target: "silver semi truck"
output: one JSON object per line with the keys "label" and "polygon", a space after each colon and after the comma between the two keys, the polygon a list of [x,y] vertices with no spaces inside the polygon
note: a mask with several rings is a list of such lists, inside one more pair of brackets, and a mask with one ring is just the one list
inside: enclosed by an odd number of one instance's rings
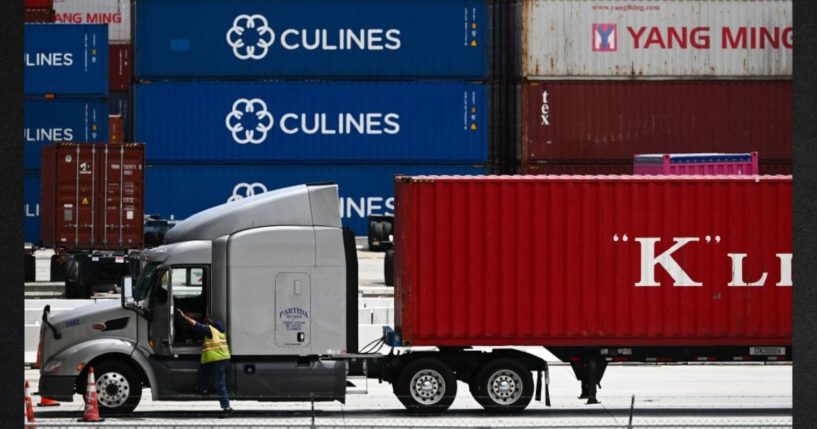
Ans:
{"label": "silver semi truck", "polygon": [[[489,410],[518,411],[524,409],[534,396],[539,400],[546,362],[534,355],[511,349],[497,349],[487,352],[458,347],[426,350],[394,349],[387,355],[360,352],[357,342],[357,259],[353,234],[341,226],[336,184],[314,184],[285,188],[211,208],[182,221],[166,234],[164,245],[142,252],[138,279],[125,278],[121,301],[100,302],[51,316],[49,307],[44,308],[40,340],[42,360],[39,395],[61,401],[72,401],[75,394],[84,394],[88,368],[94,367],[100,410],[104,414],[126,414],[136,409],[144,388],[149,388],[154,400],[202,400],[195,387],[201,344],[174,316],[177,307],[199,320],[205,317],[225,322],[233,360],[228,375],[228,390],[232,399],[267,401],[345,401],[350,374],[392,382],[396,396],[410,411],[443,412],[455,400],[458,379],[467,383],[476,400]],[[384,328],[384,342],[395,347],[401,342]]]}

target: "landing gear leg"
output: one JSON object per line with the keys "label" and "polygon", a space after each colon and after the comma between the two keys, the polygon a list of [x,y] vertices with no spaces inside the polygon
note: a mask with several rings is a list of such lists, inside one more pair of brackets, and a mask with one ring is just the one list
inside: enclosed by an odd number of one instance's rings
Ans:
{"label": "landing gear leg", "polygon": [[581,383],[581,393],[578,399],[587,399],[587,405],[600,403],[597,399],[597,388],[601,388],[600,383],[607,366],[607,361],[601,357],[597,350],[589,350],[584,353],[580,362],[571,362],[571,366],[577,378]]}

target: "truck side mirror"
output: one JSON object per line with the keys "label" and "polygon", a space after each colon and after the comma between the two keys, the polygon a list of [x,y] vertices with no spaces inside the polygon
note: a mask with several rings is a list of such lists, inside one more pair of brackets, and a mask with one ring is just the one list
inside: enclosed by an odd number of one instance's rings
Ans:
{"label": "truck side mirror", "polygon": [[133,297],[133,286],[132,277],[128,276],[123,278],[123,288],[121,296],[122,302],[122,306],[126,308],[132,306],[133,302],[134,302]]}

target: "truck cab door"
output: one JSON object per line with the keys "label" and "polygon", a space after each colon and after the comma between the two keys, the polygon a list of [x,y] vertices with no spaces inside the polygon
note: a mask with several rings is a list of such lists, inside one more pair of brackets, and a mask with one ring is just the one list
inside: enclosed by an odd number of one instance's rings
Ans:
{"label": "truck cab door", "polygon": [[171,274],[170,270],[164,270],[159,274],[151,299],[151,307],[149,326],[149,343],[153,350],[155,356],[171,357],[173,353],[172,347],[174,334],[173,329],[173,304],[171,286]]}

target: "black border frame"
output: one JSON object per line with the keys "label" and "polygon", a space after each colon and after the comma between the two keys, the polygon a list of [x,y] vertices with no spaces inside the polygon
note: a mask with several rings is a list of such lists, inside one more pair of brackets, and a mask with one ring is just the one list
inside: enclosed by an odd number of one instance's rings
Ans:
{"label": "black border frame", "polygon": [[24,374],[21,370],[24,366],[24,338],[23,299],[24,295],[22,253],[24,216],[22,216],[24,171],[23,164],[23,102],[23,0],[7,0],[0,2],[0,28],[3,34],[0,50],[0,95],[0,141],[3,149],[0,155],[0,174],[3,180],[0,189],[0,220],[2,224],[0,231],[0,286],[2,293],[0,300],[0,347],[3,357],[0,367],[0,381],[3,385],[0,404],[0,424],[4,427],[20,427],[23,421],[24,390],[23,385]]}

